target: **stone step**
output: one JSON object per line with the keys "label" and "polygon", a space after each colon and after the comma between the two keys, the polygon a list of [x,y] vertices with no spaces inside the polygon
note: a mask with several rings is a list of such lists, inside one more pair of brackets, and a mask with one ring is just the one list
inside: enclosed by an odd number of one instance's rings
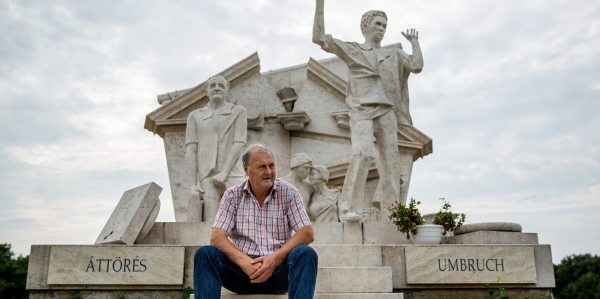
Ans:
{"label": "stone step", "polygon": [[[335,294],[315,294],[314,299],[380,299],[402,299],[404,298],[402,293],[337,293]],[[249,295],[223,294],[220,299],[287,299],[289,295],[265,295],[261,294]],[[190,299],[194,299],[194,295],[190,295]]]}
{"label": "stone step", "polygon": [[312,245],[311,247],[315,250],[318,256],[319,263],[319,267],[382,267],[382,247],[377,245]]}
{"label": "stone step", "polygon": [[392,276],[392,267],[319,267],[316,288],[316,293],[390,293],[393,291]]}

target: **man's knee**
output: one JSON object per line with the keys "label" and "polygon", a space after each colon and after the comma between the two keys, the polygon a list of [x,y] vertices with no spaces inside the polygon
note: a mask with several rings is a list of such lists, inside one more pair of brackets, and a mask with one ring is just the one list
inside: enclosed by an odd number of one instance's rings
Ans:
{"label": "man's knee", "polygon": [[318,263],[318,257],[315,251],[312,247],[304,245],[300,245],[302,246],[298,246],[291,251],[289,255],[292,263],[297,262],[304,262],[302,261],[310,262],[315,264],[315,267]]}
{"label": "man's knee", "polygon": [[205,245],[207,246],[202,246],[197,249],[194,255],[194,262],[197,263],[198,261],[203,260],[212,259],[215,255],[215,254],[220,252],[220,250],[216,247],[209,245]]}

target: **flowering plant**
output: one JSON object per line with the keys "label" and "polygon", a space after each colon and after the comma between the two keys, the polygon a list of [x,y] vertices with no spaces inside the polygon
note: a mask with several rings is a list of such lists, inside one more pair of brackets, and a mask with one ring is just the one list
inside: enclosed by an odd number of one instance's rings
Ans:
{"label": "flowering plant", "polygon": [[396,200],[388,209],[391,213],[389,219],[397,226],[399,231],[406,234],[408,239],[410,239],[409,231],[417,235],[417,230],[416,225],[424,224],[425,222],[416,206],[417,205],[421,204],[421,202],[411,198],[408,207]]}
{"label": "flowering plant", "polygon": [[443,225],[444,229],[443,235],[448,231],[453,231],[461,226],[465,221],[466,216],[464,213],[458,214],[460,213],[452,213],[450,210],[451,206],[444,198],[440,198],[443,202],[442,208],[440,210],[436,215],[433,221],[433,224]]}

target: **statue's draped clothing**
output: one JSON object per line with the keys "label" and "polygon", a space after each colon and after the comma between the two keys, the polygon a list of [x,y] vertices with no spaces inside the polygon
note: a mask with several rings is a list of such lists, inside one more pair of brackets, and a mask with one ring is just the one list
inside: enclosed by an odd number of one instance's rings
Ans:
{"label": "statue's draped clothing", "polygon": [[[238,142],[245,145],[247,136],[246,122],[247,122],[246,112],[244,108],[230,103],[223,103],[224,107],[217,113],[214,112],[209,103],[207,107],[196,110],[190,113],[187,120],[186,137],[186,145],[190,143],[198,143],[197,155],[198,173],[198,181],[201,182],[204,178],[217,173],[221,170],[227,159],[234,143]],[[228,176],[237,178],[245,176],[242,163],[240,156],[235,162]]]}
{"label": "statue's draped clothing", "polygon": [[419,69],[418,63],[414,61],[412,56],[407,54],[401,48],[367,48],[360,44],[353,42],[344,42],[334,38],[330,35],[326,35],[325,41],[322,45],[322,49],[339,57],[348,65],[349,73],[346,95],[346,102],[350,109],[351,123],[365,119],[372,119],[382,115],[391,109],[395,111],[398,123],[413,125],[409,111],[408,77],[411,72]]}

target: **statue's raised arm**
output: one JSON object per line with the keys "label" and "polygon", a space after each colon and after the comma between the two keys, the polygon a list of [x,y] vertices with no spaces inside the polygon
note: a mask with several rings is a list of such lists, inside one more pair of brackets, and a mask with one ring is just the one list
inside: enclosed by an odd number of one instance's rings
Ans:
{"label": "statue's raised arm", "polygon": [[312,37],[313,42],[319,45],[323,44],[325,40],[324,14],[324,0],[316,0],[316,8],[313,27],[313,39]]}

